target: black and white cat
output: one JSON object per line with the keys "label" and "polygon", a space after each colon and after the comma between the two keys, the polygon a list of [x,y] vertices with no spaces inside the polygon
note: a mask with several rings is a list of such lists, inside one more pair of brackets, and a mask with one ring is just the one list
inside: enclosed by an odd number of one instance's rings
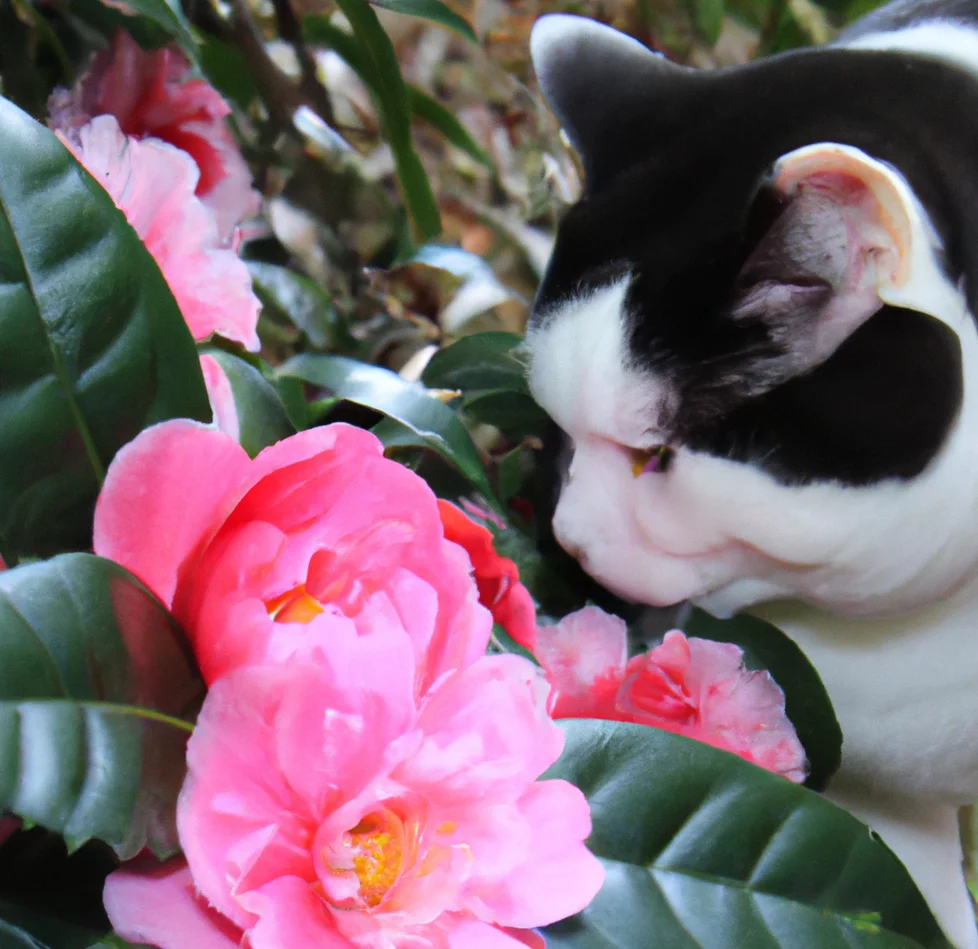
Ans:
{"label": "black and white cat", "polygon": [[611,29],[571,15],[542,17],[532,33],[532,54],[542,89],[585,164],[586,197],[566,213],[532,316],[528,337],[531,391],[567,436],[573,451],[553,521],[556,538],[604,585],[628,598],[660,606],[691,599],[720,616],[749,608],[789,632],[819,668],[844,730],[843,765],[827,794],[874,826],[913,873],[952,942],[963,949],[978,948],[973,910],[962,872],[956,809],[978,798],[978,199],[978,0],[900,0],[859,22],[830,47],[792,52],[739,67],[705,72],[679,67]]}

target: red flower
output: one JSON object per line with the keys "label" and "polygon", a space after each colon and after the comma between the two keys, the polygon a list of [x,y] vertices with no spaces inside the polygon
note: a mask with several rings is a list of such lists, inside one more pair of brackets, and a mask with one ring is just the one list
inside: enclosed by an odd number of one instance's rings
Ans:
{"label": "red flower", "polygon": [[472,563],[481,603],[491,612],[494,620],[518,643],[532,652],[536,646],[536,611],[530,592],[519,581],[519,569],[513,561],[498,554],[495,549],[491,532],[471,519],[456,506],[440,498],[438,504],[446,539],[457,544],[466,550]]}

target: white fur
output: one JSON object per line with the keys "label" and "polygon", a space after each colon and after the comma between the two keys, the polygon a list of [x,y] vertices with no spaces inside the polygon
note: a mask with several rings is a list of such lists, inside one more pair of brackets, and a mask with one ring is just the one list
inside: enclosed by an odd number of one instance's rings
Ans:
{"label": "white fur", "polygon": [[886,51],[901,51],[938,59],[978,75],[978,30],[960,23],[937,20],[910,26],[898,30],[865,35],[842,44],[850,48]]}
{"label": "white fur", "polygon": [[963,352],[964,392],[962,410],[941,453],[919,477],[858,489],[825,482],[796,488],[780,485],[755,467],[679,448],[669,472],[632,476],[633,451],[662,441],[654,421],[675,397],[662,382],[625,368],[622,308],[627,280],[572,302],[527,337],[532,356],[529,384],[536,398],[574,442],[574,456],[553,522],[556,536],[598,580],[629,598],[661,606],[692,598],[720,616],[775,599],[789,602],[756,609],[794,637],[820,670],[844,731],[843,765],[837,780],[914,873],[950,937],[963,949],[978,949],[978,942],[951,824],[956,806],[978,798],[978,334],[960,291],[950,284],[938,265],[936,234],[908,186],[893,169],[875,163],[894,183],[909,227],[908,271],[901,283],[880,286],[882,299],[930,313],[957,332]]}

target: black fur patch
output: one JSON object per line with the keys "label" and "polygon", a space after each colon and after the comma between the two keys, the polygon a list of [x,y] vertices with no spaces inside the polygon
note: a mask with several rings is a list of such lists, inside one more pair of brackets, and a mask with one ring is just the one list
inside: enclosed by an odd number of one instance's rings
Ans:
{"label": "black fur patch", "polygon": [[687,428],[681,415],[676,419],[678,441],[694,449],[757,465],[785,483],[802,484],[820,480],[837,480],[850,485],[867,485],[886,478],[909,479],[921,473],[940,448],[957,415],[962,397],[961,350],[956,334],[942,322],[914,311],[886,306],[853,333],[825,363],[761,396],[745,401],[728,414]]}

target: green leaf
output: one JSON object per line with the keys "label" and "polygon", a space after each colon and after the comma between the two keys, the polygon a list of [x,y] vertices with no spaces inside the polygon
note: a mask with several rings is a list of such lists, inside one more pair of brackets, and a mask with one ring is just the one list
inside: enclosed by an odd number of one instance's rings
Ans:
{"label": "green leaf", "polygon": [[[9,930],[18,929],[36,942],[26,944],[32,946],[37,945],[54,949],[87,949],[97,937],[96,932],[22,906],[0,900],[0,947],[7,949],[6,939]],[[13,947],[21,944],[12,942]]]}
{"label": "green leaf", "polygon": [[252,458],[266,447],[295,433],[296,429],[291,422],[287,411],[277,390],[259,371],[244,360],[223,350],[217,349],[208,349],[204,351],[216,360],[224,371],[230,384],[239,422],[239,442]]}
{"label": "green leaf", "polygon": [[124,0],[127,7],[135,13],[146,18],[161,28],[169,35],[177,40],[192,61],[196,61],[197,53],[197,46],[189,24],[182,10],[179,0]]}
{"label": "green leaf", "polygon": [[0,549],[26,555],[89,546],[93,503],[106,468],[116,451],[146,426],[171,417],[211,418],[194,342],[158,266],[106,193],[75,161],[53,134],[7,101],[0,99]]}
{"label": "green leaf", "polygon": [[[449,142],[468,154],[495,175],[495,167],[489,155],[478,145],[464,126],[451,112],[434,99],[415,86],[407,85],[407,104],[412,115],[429,123],[444,135]],[[345,61],[368,88],[373,89],[373,74],[367,59],[356,38],[332,23],[327,17],[313,14],[305,17],[303,21],[303,31],[307,42],[331,48]]]}
{"label": "green leaf", "polygon": [[248,268],[253,280],[255,291],[264,305],[270,306],[284,314],[296,327],[306,334],[313,346],[319,349],[334,349],[348,342],[349,334],[328,293],[313,280],[286,267],[258,261],[248,261]]}
{"label": "green leaf", "polygon": [[787,716],[794,726],[808,758],[810,771],[806,786],[822,791],[841,763],[843,735],[827,692],[815,668],[795,642],[777,627],[759,618],[743,615],[727,620],[719,620],[702,610],[694,608],[682,628],[690,636],[736,644],[744,650],[747,668],[768,670],[785,694]]}
{"label": "green leaf", "polygon": [[583,913],[545,930],[548,946],[587,949],[646,949],[652,933],[656,949],[743,947],[754,949],[948,949],[939,927],[905,868],[866,826],[820,796],[734,756],[701,743],[638,724],[572,719],[561,723],[568,738],[562,757],[545,777],[564,778],[581,788],[590,801],[593,830],[587,845],[604,863],[607,875],[601,892]]}
{"label": "green leaf", "polygon": [[408,101],[411,112],[414,116],[427,122],[440,132],[448,141],[495,174],[495,166],[490,156],[479,146],[465,127],[452,112],[435,99],[413,85],[408,85]]}
{"label": "green leaf", "polygon": [[477,39],[471,25],[463,18],[439,0],[370,0],[374,5],[395,12],[431,21],[456,31],[474,43]]}
{"label": "green leaf", "polygon": [[542,436],[550,422],[549,417],[530,396],[511,390],[498,389],[473,394],[463,399],[462,408],[466,415],[477,422],[496,426],[512,439],[518,440],[528,435]]}
{"label": "green leaf", "polygon": [[202,34],[199,49],[199,57],[201,69],[209,81],[224,97],[231,100],[243,111],[247,111],[258,95],[258,91],[245,57],[239,48],[231,43],[216,38],[207,34]]}
{"label": "green leaf", "polygon": [[389,416],[408,428],[420,438],[424,446],[439,453],[455,466],[491,504],[499,508],[485,473],[480,456],[464,426],[454,411],[417,384],[407,382],[389,370],[341,357],[300,353],[278,369],[280,375],[297,377],[352,402],[366,406]]}
{"label": "green leaf", "polygon": [[[458,389],[465,393],[487,390],[508,390],[528,395],[527,370],[522,336],[505,332],[485,332],[466,336],[434,354],[426,365],[422,378],[426,385],[439,388]],[[439,267],[438,258],[424,259],[419,253],[418,259]]]}
{"label": "green leaf", "polygon": [[349,22],[365,59],[364,70],[370,77],[367,84],[375,103],[385,139],[391,148],[395,163],[396,173],[403,199],[422,241],[430,240],[441,232],[441,224],[438,206],[425,171],[411,141],[408,96],[406,87],[400,72],[396,51],[367,0],[337,0],[337,4]]}
{"label": "green leaf", "polygon": [[204,691],[188,642],[163,605],[138,580],[117,564],[89,554],[70,554],[0,573],[0,752],[0,808],[63,835],[70,851],[97,837],[112,846],[122,860],[133,856],[148,845],[160,858],[178,851],[173,809],[184,772],[184,748],[192,717]]}
{"label": "green leaf", "polygon": [[508,632],[499,623],[494,623],[492,632],[491,645],[498,652],[513,654],[526,659],[535,665],[540,666],[539,662],[532,652],[512,638]]}
{"label": "green leaf", "polygon": [[692,0],[693,4],[694,20],[697,29],[703,38],[712,46],[718,39],[723,28],[724,0]]}
{"label": "green leaf", "polygon": [[0,918],[0,948],[5,949],[50,949],[44,944],[39,941],[26,931]]}

